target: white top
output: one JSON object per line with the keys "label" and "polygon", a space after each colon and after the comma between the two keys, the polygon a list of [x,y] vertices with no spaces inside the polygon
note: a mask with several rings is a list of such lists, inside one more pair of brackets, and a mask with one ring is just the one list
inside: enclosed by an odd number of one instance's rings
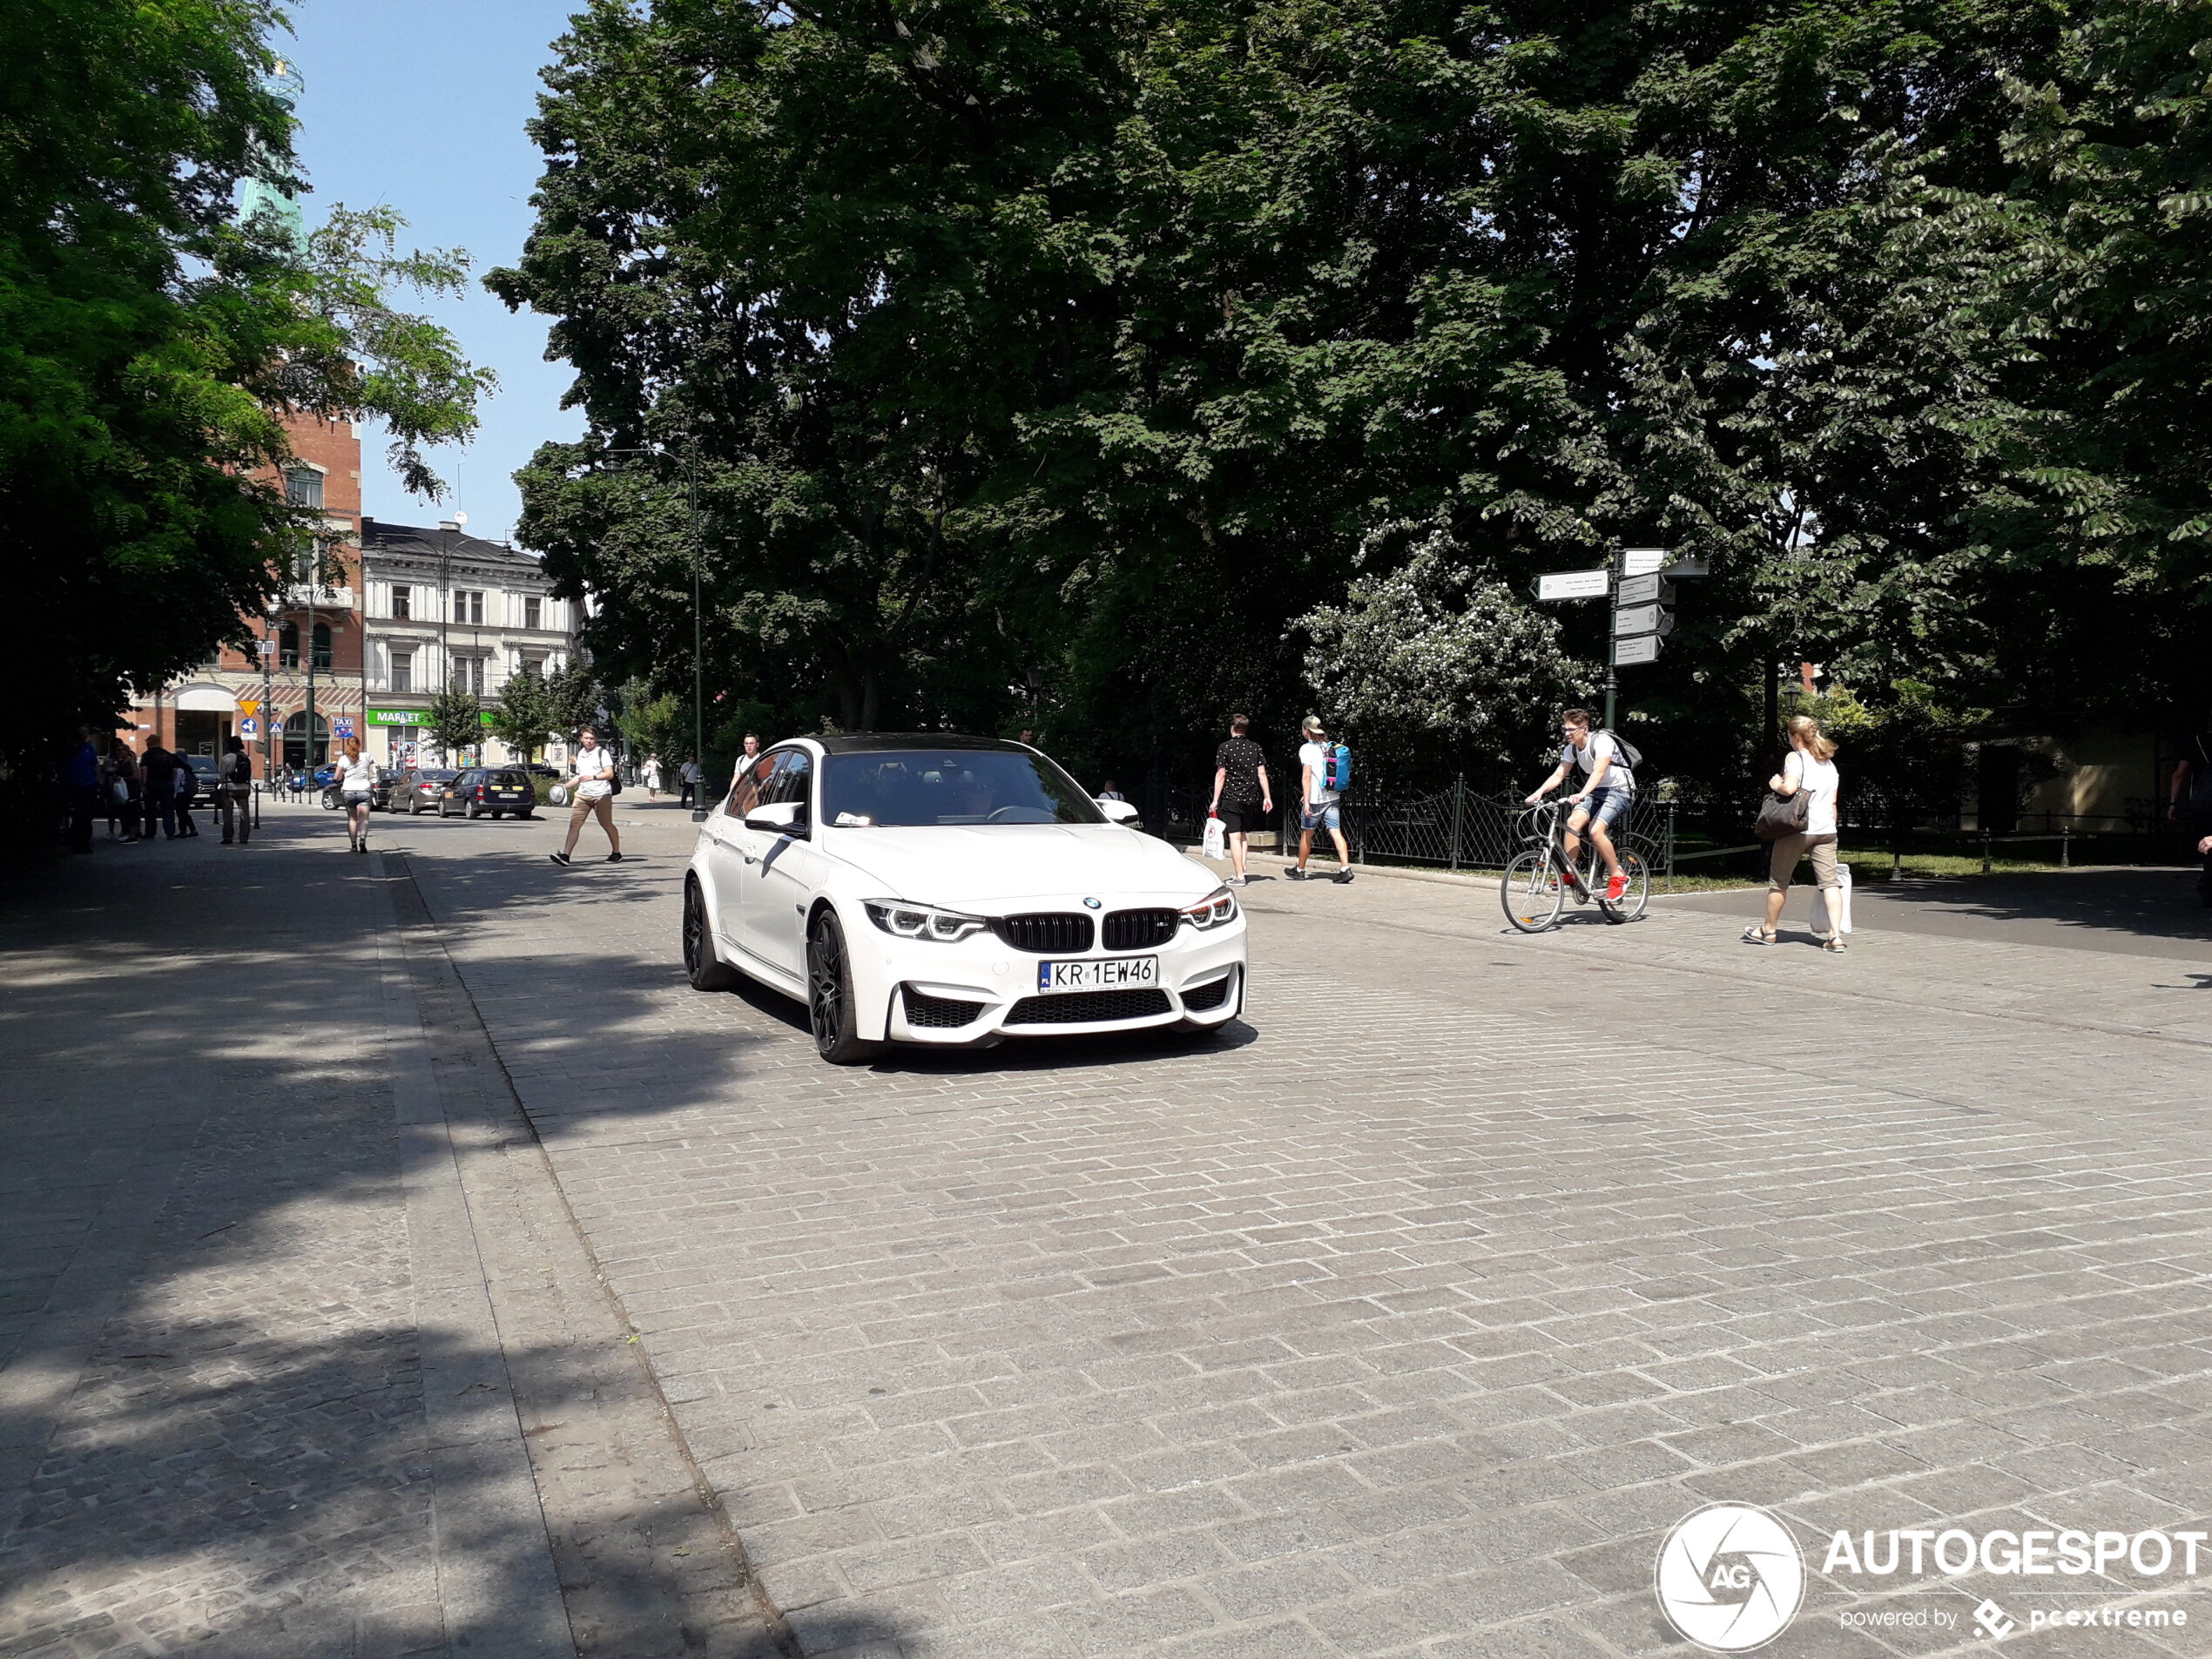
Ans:
{"label": "white top", "polygon": [[334,765],[341,793],[367,794],[372,792],[376,777],[374,763],[365,755],[356,758],[341,754]]}
{"label": "white top", "polygon": [[1635,788],[1633,774],[1618,758],[1614,739],[1603,732],[1593,732],[1586,744],[1578,748],[1571,740],[1562,745],[1561,763],[1563,766],[1578,765],[1585,774],[1594,773],[1601,760],[1611,759],[1614,763],[1607,771],[1600,786],[1632,793]]}
{"label": "white top", "polygon": [[580,780],[577,793],[577,799],[592,799],[605,797],[611,792],[611,783],[599,773],[611,772],[614,763],[612,754],[604,748],[596,746],[577,750],[572,764],[575,772]]}
{"label": "white top", "polygon": [[697,761],[688,759],[679,767],[679,775],[683,782],[692,783],[698,781],[700,771]]}
{"label": "white top", "polygon": [[1340,792],[1323,787],[1330,746],[1318,742],[1309,741],[1299,748],[1298,759],[1302,767],[1307,768],[1308,787],[1306,800],[1310,806],[1321,806],[1335,803],[1340,799]]}
{"label": "white top", "polygon": [[1807,834],[1833,834],[1838,833],[1837,804],[1841,776],[1832,761],[1818,761],[1805,752],[1793,748],[1784,761],[1784,779],[1810,792],[1806,826]]}

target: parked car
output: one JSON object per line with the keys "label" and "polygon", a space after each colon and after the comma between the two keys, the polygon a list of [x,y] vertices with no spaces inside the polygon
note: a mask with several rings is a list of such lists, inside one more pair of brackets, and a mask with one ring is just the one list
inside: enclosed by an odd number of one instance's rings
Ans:
{"label": "parked car", "polygon": [[415,767],[402,772],[393,786],[389,799],[390,809],[416,815],[427,807],[442,812],[446,794],[461,775],[457,768]]}
{"label": "parked car", "polygon": [[535,777],[541,777],[557,780],[563,775],[560,768],[544,762],[536,762],[520,769]]}
{"label": "parked car", "polygon": [[[370,810],[389,810],[393,788],[399,773],[392,769],[380,767],[375,769],[370,792]],[[341,805],[341,792],[335,780],[334,771],[330,778],[322,784],[321,804],[326,809],[336,809]]]}
{"label": "parked car", "polygon": [[984,1045],[1010,1037],[1082,1035],[1167,1026],[1203,1032],[1234,1019],[1244,1001],[1247,927],[1234,894],[1211,872],[1131,826],[1137,812],[1126,802],[1096,802],[1050,759],[1017,743],[968,736],[852,734],[791,740],[761,755],[704,824],[686,876],[681,939],[685,968],[696,989],[726,989],[738,972],[805,1001],[818,1052],[833,1064],[860,1062],[884,1043]]}
{"label": "parked car", "polygon": [[198,804],[213,800],[219,783],[217,757],[203,755],[188,755],[180,757],[194,773],[198,783]]}
{"label": "parked car", "polygon": [[440,816],[448,815],[448,808],[457,805],[468,819],[488,815],[497,819],[511,813],[519,818],[530,818],[536,804],[535,790],[527,774],[519,768],[470,768],[462,772],[440,802]]}

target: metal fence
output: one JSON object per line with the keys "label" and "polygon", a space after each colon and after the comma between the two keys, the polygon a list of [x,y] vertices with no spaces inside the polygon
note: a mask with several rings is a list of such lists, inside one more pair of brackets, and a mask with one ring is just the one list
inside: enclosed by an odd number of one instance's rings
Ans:
{"label": "metal fence", "polygon": [[[1483,797],[1456,779],[1444,789],[1420,796],[1388,794],[1358,784],[1339,802],[1341,824],[1355,862],[1402,865],[1453,872],[1501,870],[1513,855],[1530,844],[1521,803]],[[1616,841],[1640,853],[1655,876],[1672,877],[1675,860],[1676,806],[1638,795],[1615,831]],[[1170,786],[1154,791],[1143,816],[1146,827],[1181,844],[1195,844],[1203,833],[1208,797]],[[1278,832],[1284,852],[1295,848],[1301,831],[1296,800],[1278,804]],[[1326,848],[1326,832],[1317,832],[1317,840]]]}

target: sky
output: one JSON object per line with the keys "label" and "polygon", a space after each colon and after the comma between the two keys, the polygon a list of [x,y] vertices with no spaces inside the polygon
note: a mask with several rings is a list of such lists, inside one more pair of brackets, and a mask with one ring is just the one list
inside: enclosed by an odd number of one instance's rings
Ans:
{"label": "sky", "polygon": [[[568,0],[294,0],[293,41],[279,47],[295,63],[306,84],[295,141],[312,192],[302,204],[312,224],[333,201],[356,207],[388,203],[407,217],[413,246],[466,248],[476,276],[516,259],[533,217],[528,203],[542,164],[523,128],[542,89],[538,76],[576,6]],[[451,489],[442,505],[408,495],[383,462],[384,435],[363,428],[363,511],[392,523],[430,524],[457,509],[466,511],[469,533],[497,538],[509,533],[521,509],[511,475],[542,442],[577,436],[582,419],[559,405],[570,377],[566,365],[543,361],[547,320],[529,312],[515,314],[475,282],[464,299],[402,301],[435,315],[455,334],[467,356],[497,371],[502,389],[481,411],[482,428],[470,446],[438,450],[432,464]]]}

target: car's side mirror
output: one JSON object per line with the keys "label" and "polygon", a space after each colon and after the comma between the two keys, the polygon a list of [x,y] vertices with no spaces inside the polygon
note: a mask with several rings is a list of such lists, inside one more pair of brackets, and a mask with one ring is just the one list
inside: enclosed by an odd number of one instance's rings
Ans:
{"label": "car's side mirror", "polygon": [[1109,819],[1116,824],[1131,824],[1136,822],[1140,816],[1138,809],[1127,800],[1101,799],[1096,803]]}
{"label": "car's side mirror", "polygon": [[804,837],[807,833],[807,813],[806,802],[799,801],[782,801],[754,806],[745,817],[744,825],[749,830],[772,834]]}

